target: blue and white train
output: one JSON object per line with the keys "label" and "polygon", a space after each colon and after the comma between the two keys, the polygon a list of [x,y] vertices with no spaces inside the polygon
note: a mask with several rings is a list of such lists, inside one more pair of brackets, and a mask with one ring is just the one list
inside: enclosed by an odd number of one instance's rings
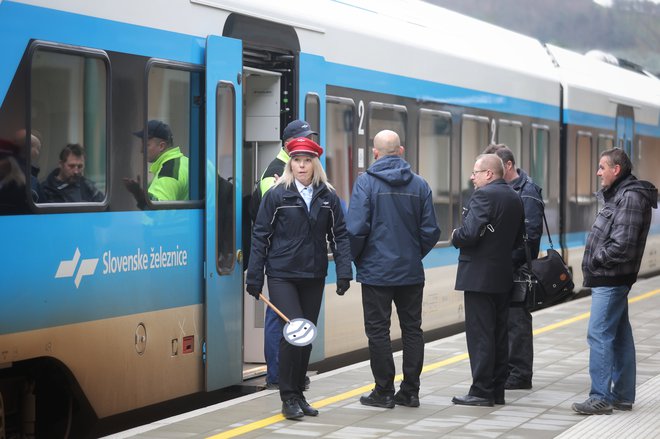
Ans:
{"label": "blue and white train", "polygon": [[[543,191],[552,238],[574,270],[576,286],[581,284],[580,265],[585,239],[597,209],[595,176],[598,152],[619,145],[633,158],[636,175],[660,185],[660,80],[640,69],[626,68],[578,54],[415,0],[285,0],[182,0],[174,1],[0,0],[0,137],[13,145],[0,154],[0,189],[23,204],[14,210],[5,202],[0,213],[0,437],[26,435],[66,437],[87,414],[99,420],[176,398],[240,383],[263,363],[263,305],[244,294],[243,273],[246,201],[259,174],[280,148],[281,129],[294,118],[305,118],[318,132],[329,179],[347,202],[354,179],[372,163],[371,145],[374,134],[385,128],[398,131],[406,148],[406,159],[431,185],[442,236],[435,249],[423,260],[427,271],[423,327],[428,333],[463,322],[463,296],[453,290],[458,252],[447,242],[472,187],[469,177],[475,156],[490,142],[506,143]],[[189,201],[151,201],[140,210],[123,179],[140,177],[145,188],[150,178],[146,157],[147,139],[133,135],[154,118],[171,125],[175,142],[189,159]],[[312,362],[365,348],[359,289],[356,285],[343,297],[337,297],[331,268]],[[103,202],[49,203],[33,191],[59,163],[59,151],[68,143],[81,143],[86,149],[85,175],[105,196]],[[643,264],[645,274],[659,270],[660,221],[655,214]]]}

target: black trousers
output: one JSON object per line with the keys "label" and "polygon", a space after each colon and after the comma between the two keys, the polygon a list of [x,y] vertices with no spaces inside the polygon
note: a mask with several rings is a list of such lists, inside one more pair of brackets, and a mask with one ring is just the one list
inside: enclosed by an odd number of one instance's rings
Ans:
{"label": "black trousers", "polygon": [[422,314],[423,283],[414,285],[384,287],[362,284],[362,299],[364,315],[365,332],[369,340],[370,362],[371,368],[375,381],[375,390],[382,394],[394,394],[394,386],[395,369],[392,351],[390,334],[392,303],[396,305],[397,314],[399,318],[403,344],[403,381],[401,385],[401,390],[407,393],[417,395],[419,392],[421,371],[423,366],[424,348],[423,332],[421,328]]}
{"label": "black trousers", "polygon": [[[270,301],[290,320],[297,318],[304,318],[317,325],[323,294],[325,279],[293,279],[275,278],[269,276],[267,280],[269,289]],[[305,346],[294,346],[287,342],[284,337],[281,337],[279,347],[279,385],[281,401],[285,401],[292,398],[302,398],[303,394],[305,378],[312,348],[312,344]]]}
{"label": "black trousers", "polygon": [[468,395],[494,400],[504,398],[504,386],[508,372],[508,329],[509,293],[486,293],[465,291],[465,312],[466,336],[473,381]]}
{"label": "black trousers", "polygon": [[527,383],[532,381],[533,369],[533,341],[532,316],[529,310],[525,307],[511,307],[509,311],[508,326],[509,359],[508,364],[509,381]]}

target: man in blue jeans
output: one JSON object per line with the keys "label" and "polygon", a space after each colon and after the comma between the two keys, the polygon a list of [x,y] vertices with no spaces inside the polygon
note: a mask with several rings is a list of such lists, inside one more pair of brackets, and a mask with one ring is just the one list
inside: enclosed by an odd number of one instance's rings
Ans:
{"label": "man in blue jeans", "polygon": [[611,414],[613,410],[631,410],[635,399],[636,362],[634,341],[628,314],[628,294],[638,275],[652,216],[651,208],[657,208],[657,189],[650,182],[638,180],[632,173],[631,161],[623,150],[616,148],[605,151],[601,154],[597,174],[601,180],[601,190],[597,194],[603,206],[598,214],[587,239],[582,266],[585,286],[592,288],[592,303],[587,337],[590,348],[589,370],[591,381],[590,397],[584,402],[572,404],[573,410],[581,414]]}

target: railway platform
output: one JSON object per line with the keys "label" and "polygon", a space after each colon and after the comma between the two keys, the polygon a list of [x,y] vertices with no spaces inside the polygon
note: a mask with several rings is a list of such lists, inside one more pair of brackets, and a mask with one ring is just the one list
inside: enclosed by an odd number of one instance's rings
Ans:
{"label": "railway platform", "polygon": [[[506,391],[506,405],[490,407],[468,407],[451,404],[451,396],[467,394],[471,380],[470,369],[464,333],[425,344],[425,365],[421,376],[420,407],[385,409],[362,406],[358,397],[371,391],[373,385],[369,362],[363,362],[314,376],[305,398],[320,411],[319,417],[306,417],[300,421],[285,420],[280,413],[281,405],[277,391],[263,391],[115,434],[111,438],[292,438],[296,437],[348,439],[371,438],[563,438],[660,438],[660,276],[637,281],[630,294],[630,315],[637,349],[637,399],[631,412],[614,411],[613,415],[587,416],[574,413],[570,406],[587,398],[590,385],[586,336],[590,302],[589,296],[534,313],[535,366],[532,389]],[[395,356],[398,372],[402,355],[399,351]]]}

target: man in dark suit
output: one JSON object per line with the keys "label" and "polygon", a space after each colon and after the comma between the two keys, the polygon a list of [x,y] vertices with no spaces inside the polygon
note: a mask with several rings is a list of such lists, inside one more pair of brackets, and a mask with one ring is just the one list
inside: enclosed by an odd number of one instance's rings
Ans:
{"label": "man in dark suit", "polygon": [[501,159],[496,154],[484,154],[477,157],[471,176],[475,189],[464,212],[463,225],[452,232],[452,244],[460,250],[459,261],[455,289],[464,291],[466,336],[473,382],[467,395],[453,398],[454,404],[477,406],[491,406],[504,403],[504,388],[508,372],[508,329],[509,293],[513,284],[513,272],[510,253],[521,244],[524,231],[524,213],[522,201],[518,195],[504,180],[504,167]]}

